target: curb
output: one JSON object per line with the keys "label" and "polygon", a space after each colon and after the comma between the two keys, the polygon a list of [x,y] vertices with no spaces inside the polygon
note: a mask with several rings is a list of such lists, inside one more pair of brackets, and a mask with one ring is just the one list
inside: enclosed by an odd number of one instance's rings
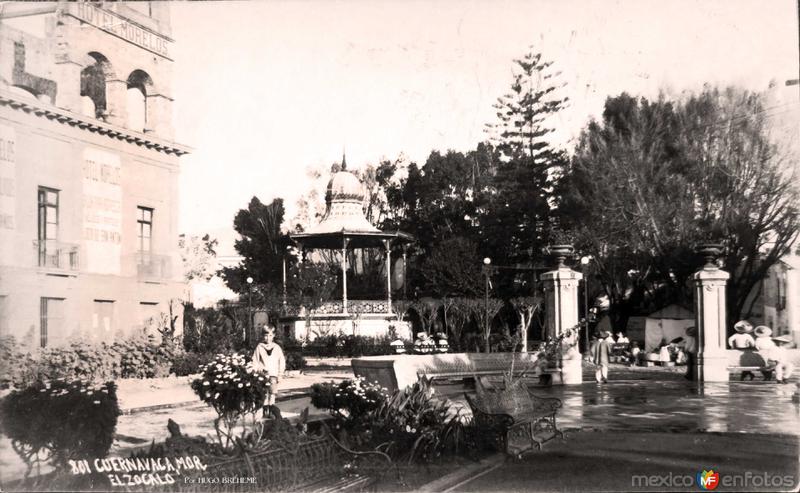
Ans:
{"label": "curb", "polygon": [[462,485],[494,470],[502,465],[506,459],[505,455],[501,453],[496,453],[472,465],[459,469],[440,478],[421,486],[417,491],[427,493],[442,493],[449,492]]}
{"label": "curb", "polygon": [[[144,412],[148,412],[167,409],[186,407],[197,404],[203,404],[199,399],[193,399],[195,400],[161,404],[149,406],[137,407],[121,409],[121,415],[130,415]],[[288,389],[279,394],[276,398],[276,402],[281,402],[306,397],[310,395],[310,387],[304,387],[306,388]]]}

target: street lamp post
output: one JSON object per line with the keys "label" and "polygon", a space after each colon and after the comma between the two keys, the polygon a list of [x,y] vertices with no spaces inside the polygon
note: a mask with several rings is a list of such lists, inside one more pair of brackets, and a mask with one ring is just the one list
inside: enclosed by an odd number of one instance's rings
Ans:
{"label": "street lamp post", "polygon": [[248,322],[247,329],[248,331],[245,337],[245,342],[248,342],[248,336],[253,334],[252,325],[252,299],[251,290],[253,281],[253,277],[247,277],[246,281],[248,288]]}
{"label": "street lamp post", "polygon": [[584,334],[585,342],[585,347],[588,352],[589,349],[589,323],[588,300],[588,275],[587,277],[588,265],[591,260],[591,256],[584,256],[579,260],[582,266],[584,286],[584,316],[585,336]]}
{"label": "street lamp post", "polygon": [[[485,281],[485,324],[484,328],[488,333],[489,327],[489,310],[488,306],[489,290],[489,275],[491,262],[491,258],[485,257],[483,260],[484,267]],[[486,350],[488,353],[489,349],[487,346]]]}

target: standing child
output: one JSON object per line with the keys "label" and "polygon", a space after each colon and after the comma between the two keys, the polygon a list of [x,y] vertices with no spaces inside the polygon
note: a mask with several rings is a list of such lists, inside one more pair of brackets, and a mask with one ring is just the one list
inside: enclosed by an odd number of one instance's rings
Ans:
{"label": "standing child", "polygon": [[270,385],[266,396],[263,410],[263,414],[265,418],[271,414],[277,419],[282,419],[281,413],[275,404],[276,400],[277,390],[280,379],[283,376],[285,368],[285,357],[281,347],[274,342],[276,329],[272,326],[263,325],[263,340],[256,348],[252,358],[254,369],[265,373]]}

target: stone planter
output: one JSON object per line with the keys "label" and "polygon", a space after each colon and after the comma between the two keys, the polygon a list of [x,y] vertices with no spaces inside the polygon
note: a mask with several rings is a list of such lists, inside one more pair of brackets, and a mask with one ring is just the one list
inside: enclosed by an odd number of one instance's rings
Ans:
{"label": "stone planter", "polygon": [[556,259],[557,263],[557,268],[565,268],[564,260],[570,256],[574,253],[574,247],[569,244],[559,244],[557,245],[551,245],[547,247],[549,253]]}

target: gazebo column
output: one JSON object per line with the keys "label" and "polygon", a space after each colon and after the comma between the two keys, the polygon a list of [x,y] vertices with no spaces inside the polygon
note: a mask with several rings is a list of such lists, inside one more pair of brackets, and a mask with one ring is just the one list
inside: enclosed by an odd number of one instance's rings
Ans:
{"label": "gazebo column", "polygon": [[342,272],[343,276],[342,278],[343,294],[342,298],[343,304],[343,313],[348,314],[347,287],[347,247],[350,241],[347,237],[343,238],[342,253]]}
{"label": "gazebo column", "polygon": [[387,313],[390,314],[392,313],[392,298],[391,293],[392,289],[391,282],[391,241],[386,238],[383,242],[385,246],[386,250],[386,262],[387,284]]}

